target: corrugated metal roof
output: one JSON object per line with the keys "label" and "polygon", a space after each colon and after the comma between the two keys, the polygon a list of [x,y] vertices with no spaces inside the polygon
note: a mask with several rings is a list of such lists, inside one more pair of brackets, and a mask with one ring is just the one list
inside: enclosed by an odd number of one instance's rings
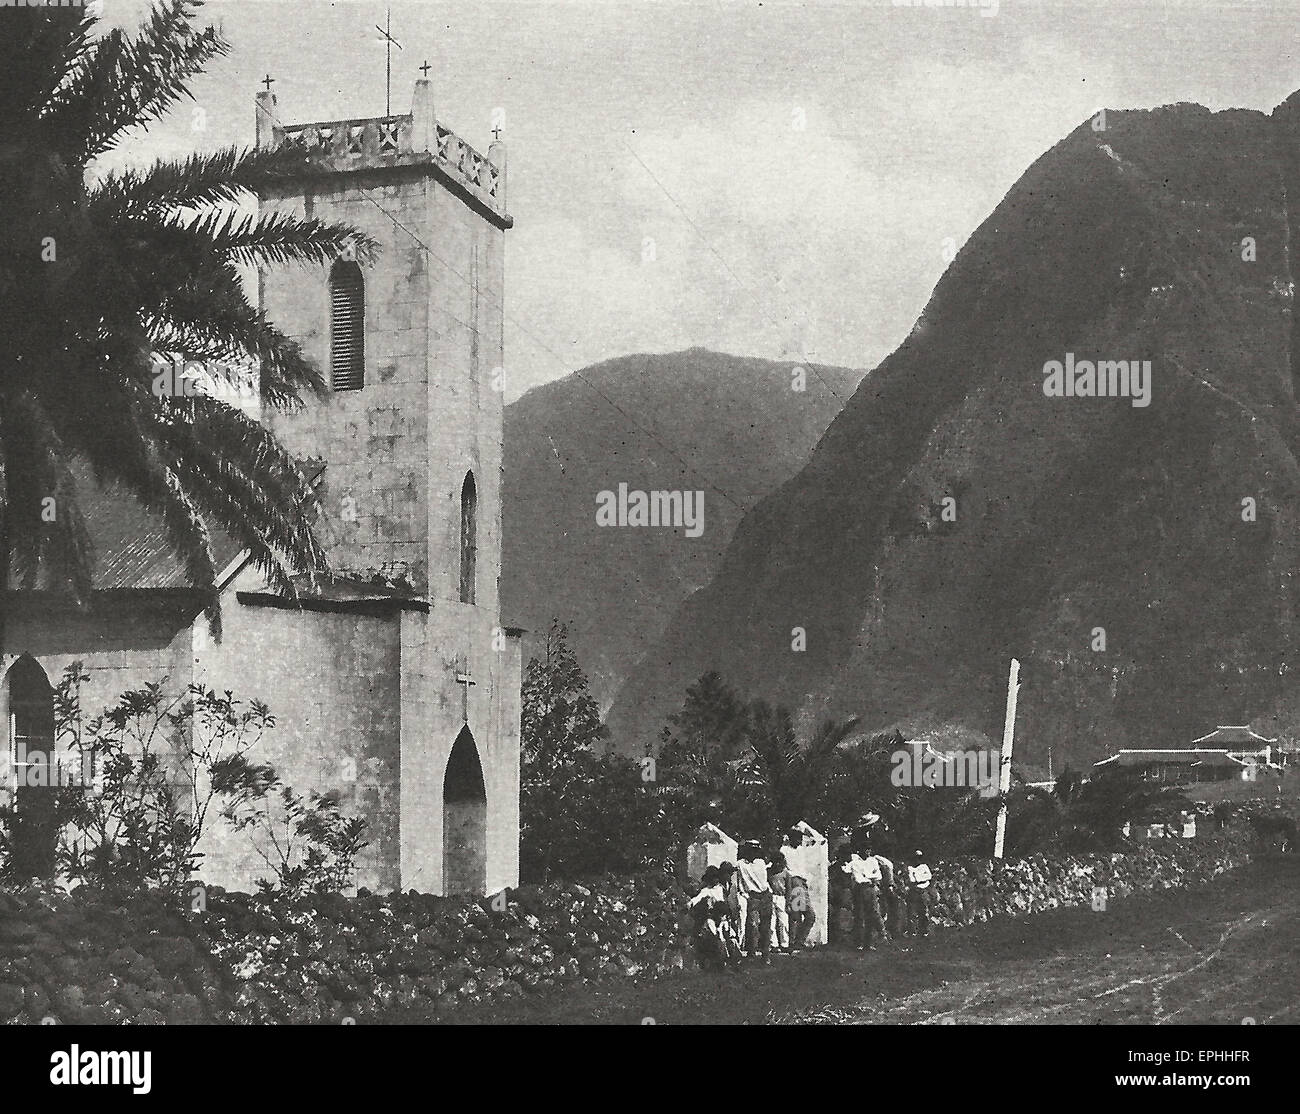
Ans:
{"label": "corrugated metal roof", "polygon": [[[170,545],[160,517],[147,511],[131,493],[116,485],[102,486],[95,479],[89,467],[75,464],[72,470],[78,487],[78,504],[84,517],[93,552],[92,586],[97,590],[130,589],[161,589],[195,587],[186,573],[183,563]],[[209,523],[210,542],[216,571],[219,576],[241,552],[241,546],[217,525]],[[325,469],[321,462],[309,462],[300,465],[309,483],[313,483]]]}

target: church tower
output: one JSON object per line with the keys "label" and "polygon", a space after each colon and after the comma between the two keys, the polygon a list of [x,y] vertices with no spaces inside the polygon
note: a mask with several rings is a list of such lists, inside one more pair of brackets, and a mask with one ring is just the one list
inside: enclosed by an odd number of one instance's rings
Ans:
{"label": "church tower", "polygon": [[262,192],[261,210],[350,224],[380,244],[378,257],[364,264],[349,253],[321,268],[281,268],[258,277],[264,313],[297,342],[330,383],[328,399],[309,399],[303,412],[264,419],[292,455],[324,464],[318,488],[326,515],[318,530],[336,578],[321,593],[339,604],[400,599],[400,887],[430,892],[490,892],[518,881],[520,632],[502,627],[498,607],[501,548],[504,238],[513,221],[506,212],[506,154],[498,136],[485,157],[436,121],[429,81],[419,80],[408,115],[282,126],[272,92],[257,94],[258,146],[302,145],[312,153],[311,170]]}

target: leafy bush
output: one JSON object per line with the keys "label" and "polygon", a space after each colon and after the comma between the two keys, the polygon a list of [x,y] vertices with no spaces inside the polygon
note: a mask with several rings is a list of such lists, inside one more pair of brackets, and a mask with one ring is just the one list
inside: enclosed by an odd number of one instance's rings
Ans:
{"label": "leafy bush", "polygon": [[[55,740],[60,753],[79,757],[84,778],[51,790],[59,833],[55,869],[66,882],[116,887],[177,889],[202,865],[199,846],[211,820],[220,818],[249,834],[274,876],[261,884],[293,893],[344,889],[351,883],[365,821],[343,816],[335,799],[312,792],[305,797],[283,782],[272,766],[250,762],[249,755],[277,721],[262,701],[242,702],[225,693],[190,684],[182,695],[166,695],[164,681],[128,691],[88,723],[81,716],[80,686],[90,678],[77,661],[68,666],[53,693]],[[13,809],[0,810],[0,872],[12,876]]]}
{"label": "leafy bush", "polygon": [[341,892],[352,884],[357,854],[369,844],[361,838],[367,823],[363,819],[343,816],[336,795],[311,792],[305,797],[281,781],[269,766],[256,767],[253,778],[232,787],[222,808],[222,815],[236,830],[250,833],[255,850],[272,871],[273,879],[259,879],[259,889],[265,892],[277,890],[290,894]]}
{"label": "leafy bush", "polygon": [[213,806],[223,794],[252,789],[258,774],[246,756],[275,722],[267,706],[255,700],[247,705],[198,685],[189,685],[182,696],[166,696],[162,683],[150,683],[126,693],[82,728],[76,689],[88,678],[77,662],[66,670],[56,693],[56,730],[87,759],[95,781],[62,799],[65,823],[58,851],[58,871],[72,881],[141,886],[177,886],[192,876],[202,857],[197,849]]}

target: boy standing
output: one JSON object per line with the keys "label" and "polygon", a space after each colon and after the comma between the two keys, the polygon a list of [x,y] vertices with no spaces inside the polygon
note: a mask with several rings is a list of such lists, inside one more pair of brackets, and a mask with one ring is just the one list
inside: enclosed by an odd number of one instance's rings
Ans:
{"label": "boy standing", "polygon": [[881,873],[881,881],[879,886],[882,920],[887,930],[884,938],[887,942],[892,937],[900,935],[898,928],[898,908],[895,887],[895,869],[893,861],[878,852],[873,855],[879,865]]}

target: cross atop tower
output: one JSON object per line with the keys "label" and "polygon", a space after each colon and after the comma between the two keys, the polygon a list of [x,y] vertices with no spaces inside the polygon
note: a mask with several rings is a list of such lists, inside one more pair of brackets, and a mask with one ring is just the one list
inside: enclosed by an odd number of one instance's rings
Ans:
{"label": "cross atop tower", "polygon": [[427,80],[427,75],[431,68],[430,64],[426,60],[419,68],[423,75]]}
{"label": "cross atop tower", "polygon": [[260,83],[265,85],[267,92],[270,92],[270,86],[274,83],[276,79],[272,78],[268,73]]}
{"label": "cross atop tower", "polygon": [[499,124],[492,129],[492,133],[495,140],[499,140],[501,133],[502,129]]}

